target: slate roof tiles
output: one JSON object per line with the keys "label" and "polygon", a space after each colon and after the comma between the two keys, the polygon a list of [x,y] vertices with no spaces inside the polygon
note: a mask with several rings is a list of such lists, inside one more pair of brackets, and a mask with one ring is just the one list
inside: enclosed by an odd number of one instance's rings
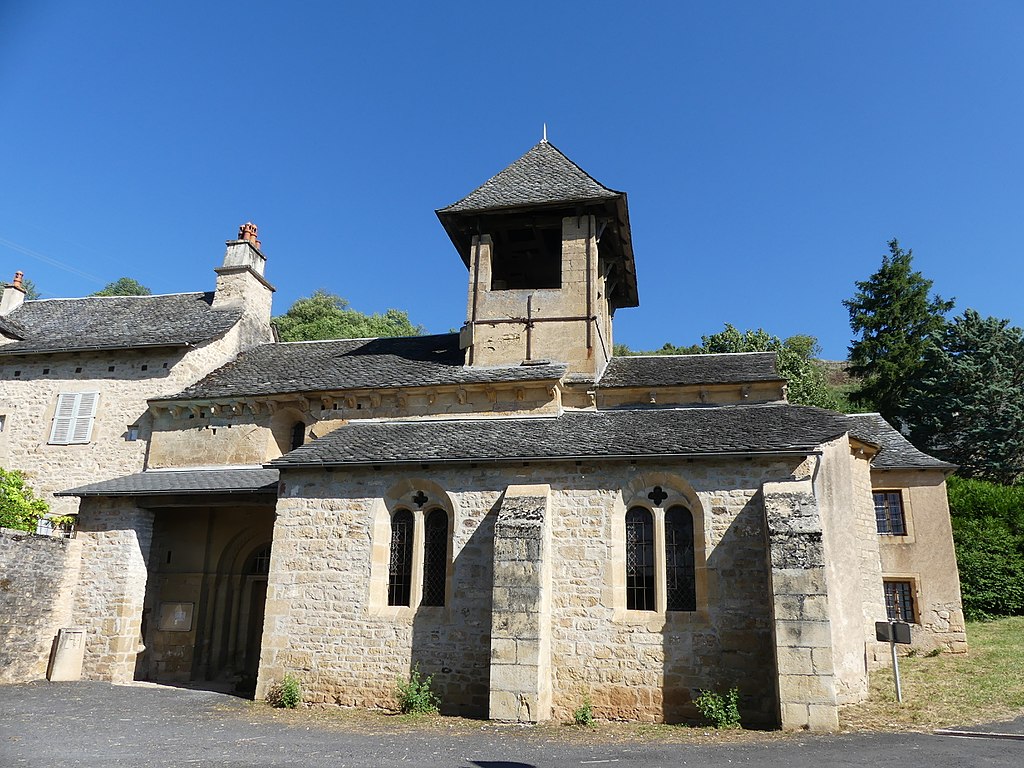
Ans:
{"label": "slate roof tiles", "polygon": [[912,468],[923,469],[932,468],[953,470],[957,466],[933,457],[919,450],[879,414],[875,413],[852,414],[846,417],[851,424],[850,431],[856,437],[879,446],[881,449],[872,462],[872,469],[889,469]]}
{"label": "slate roof tiles", "polygon": [[178,347],[203,343],[224,335],[241,317],[241,306],[212,309],[213,292],[149,296],[97,297],[26,301],[3,320],[15,322],[18,340],[0,344],[0,355],[15,355],[160,346]]}
{"label": "slate roof tiles", "polygon": [[152,470],[82,486],[54,494],[58,496],[120,496],[180,494],[255,493],[277,493],[278,470],[256,467],[241,468],[196,468],[165,470]]}
{"label": "slate roof tiles", "polygon": [[598,182],[551,144],[546,141],[541,141],[515,162],[491,178],[464,198],[438,211],[438,214],[491,210],[576,201],[605,199],[619,197],[622,193],[609,189]]}
{"label": "slate roof tiles", "polygon": [[372,422],[356,420],[270,463],[278,467],[300,466],[567,459],[595,459],[745,453],[805,451],[845,433],[849,427],[843,415],[814,408],[786,404],[668,409],[565,412],[557,418],[505,418]]}
{"label": "slate roof tiles", "polygon": [[740,383],[783,380],[776,369],[776,353],[761,353],[712,354],[659,356],[658,355],[613,357],[598,382],[598,388],[639,387],[650,387]]}
{"label": "slate roof tiles", "polygon": [[508,366],[496,368],[468,368],[464,366],[464,353],[459,347],[458,333],[427,336],[265,344],[240,354],[236,360],[213,372],[173,399],[206,399],[311,392],[451,385],[516,381],[556,380],[565,373],[566,365]]}

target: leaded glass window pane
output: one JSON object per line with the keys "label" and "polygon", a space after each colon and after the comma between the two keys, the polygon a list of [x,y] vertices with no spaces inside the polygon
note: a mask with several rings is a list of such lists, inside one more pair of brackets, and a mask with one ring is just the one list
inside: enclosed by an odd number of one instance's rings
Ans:
{"label": "leaded glass window pane", "polygon": [[626,587],[627,609],[653,611],[655,607],[654,530],[652,513],[644,507],[634,507],[627,512],[625,521],[626,535]]}
{"label": "leaded glass window pane", "polygon": [[665,520],[666,574],[666,606],[668,611],[696,611],[693,520],[690,511],[684,507],[674,506],[666,511]]}
{"label": "leaded glass window pane", "polygon": [[903,509],[901,492],[897,491],[885,491],[873,493],[876,518],[877,532],[881,534],[904,536],[906,532],[905,518]]}
{"label": "leaded glass window pane", "polygon": [[448,534],[448,516],[442,509],[434,509],[428,512],[425,521],[424,562],[422,605],[433,606],[443,606],[445,602]]}
{"label": "leaded glass window pane", "polygon": [[912,623],[915,621],[914,610],[913,583],[906,581],[885,581],[884,586],[887,614],[890,620]]}
{"label": "leaded glass window pane", "polygon": [[414,522],[412,512],[401,508],[392,516],[389,573],[388,605],[397,606],[410,606]]}

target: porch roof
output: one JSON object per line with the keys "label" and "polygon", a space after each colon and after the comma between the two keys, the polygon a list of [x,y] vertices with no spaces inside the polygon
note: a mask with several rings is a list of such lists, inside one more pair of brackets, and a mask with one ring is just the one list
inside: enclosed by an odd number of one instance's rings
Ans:
{"label": "porch roof", "polygon": [[279,475],[278,470],[259,467],[236,467],[232,468],[192,468],[156,469],[86,485],[58,492],[55,496],[146,496],[168,494],[276,494]]}

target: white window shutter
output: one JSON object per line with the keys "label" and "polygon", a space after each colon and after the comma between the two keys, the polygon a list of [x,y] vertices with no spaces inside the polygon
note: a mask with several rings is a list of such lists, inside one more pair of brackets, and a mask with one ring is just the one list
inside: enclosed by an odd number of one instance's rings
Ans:
{"label": "white window shutter", "polygon": [[49,441],[52,444],[65,444],[88,443],[90,439],[99,398],[99,392],[90,392],[86,393],[63,393],[59,394]]}
{"label": "white window shutter", "polygon": [[97,392],[79,394],[77,413],[71,430],[70,443],[86,443],[90,441],[98,400],[98,393]]}
{"label": "white window shutter", "polygon": [[68,444],[70,437],[72,424],[77,410],[78,395],[70,393],[60,393],[58,398],[53,421],[49,443],[54,444]]}

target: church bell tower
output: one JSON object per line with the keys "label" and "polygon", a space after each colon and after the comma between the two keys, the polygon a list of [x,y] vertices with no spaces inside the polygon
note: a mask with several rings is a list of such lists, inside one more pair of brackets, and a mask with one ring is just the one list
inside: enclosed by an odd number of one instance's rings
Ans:
{"label": "church bell tower", "polygon": [[612,354],[612,317],[616,308],[638,306],[637,286],[625,192],[617,192],[601,185],[545,139],[460,201],[436,212],[470,272],[466,320],[461,333],[467,366],[480,367],[565,362],[570,373],[598,378]]}

